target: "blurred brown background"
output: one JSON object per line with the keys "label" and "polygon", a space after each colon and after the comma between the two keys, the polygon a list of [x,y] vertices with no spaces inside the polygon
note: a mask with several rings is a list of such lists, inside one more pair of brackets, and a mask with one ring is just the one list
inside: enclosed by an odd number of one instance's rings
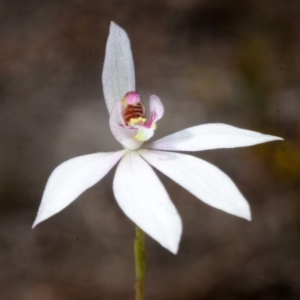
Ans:
{"label": "blurred brown background", "polygon": [[165,117],[158,123],[157,138],[184,128],[202,123],[219,122],[284,137],[285,141],[245,148],[199,152],[194,154],[217,165],[234,180],[251,205],[253,221],[249,222],[208,207],[166,177],[160,175],[183,219],[184,229],[179,254],[175,256],[147,237],[148,264],[147,299],[166,300],[300,299],[300,140],[300,1],[218,0],[109,1],[97,0],[61,0],[43,1],[0,0],[0,6],[0,288],[0,300],[60,300],[133,299],[134,275],[132,242],[134,235],[134,226],[124,215],[114,199],[111,186],[114,171],[63,211],[32,230],[31,226],[34,220],[46,181],[54,168],[63,161],[79,155],[121,149],[109,131],[107,112],[102,94],[101,75],[109,23],[112,19],[125,29],[130,36],[135,62],[138,91],[146,103],[150,94],[155,93],[163,100],[166,110]]}

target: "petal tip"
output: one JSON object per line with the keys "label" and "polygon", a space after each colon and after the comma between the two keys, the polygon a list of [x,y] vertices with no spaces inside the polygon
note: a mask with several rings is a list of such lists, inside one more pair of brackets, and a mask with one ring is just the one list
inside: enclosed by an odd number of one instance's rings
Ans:
{"label": "petal tip", "polygon": [[113,28],[115,26],[119,26],[113,21],[110,22],[110,27]]}
{"label": "petal tip", "polygon": [[33,223],[32,228],[33,229],[39,224],[49,218],[49,216],[46,216],[41,213],[41,210],[40,210]]}
{"label": "petal tip", "polygon": [[40,222],[38,218],[39,217],[37,217],[34,222],[32,226],[32,229],[34,229]]}
{"label": "petal tip", "polygon": [[120,30],[124,31],[118,24],[113,21],[111,21],[110,24],[110,31]]}
{"label": "petal tip", "polygon": [[179,247],[179,240],[177,243],[169,246],[168,249],[169,251],[175,255],[178,253]]}
{"label": "petal tip", "polygon": [[271,141],[282,140],[280,141],[285,140],[281,137],[271,135],[269,135],[269,141]]}
{"label": "petal tip", "polygon": [[173,232],[173,234],[169,237],[167,246],[166,247],[169,251],[175,255],[178,253],[180,243],[181,239],[182,231],[182,223],[181,219],[178,214],[180,224],[179,226],[181,227],[177,228],[177,233]]}
{"label": "petal tip", "polygon": [[251,212],[249,207],[248,209],[239,215],[239,217],[243,218],[250,222],[252,219],[252,217]]}
{"label": "petal tip", "polygon": [[220,209],[234,216],[244,219],[248,221],[251,221],[252,219],[251,213],[250,209],[244,210],[245,209],[241,210],[239,209],[240,210],[229,211],[222,209]]}
{"label": "petal tip", "polygon": [[244,218],[250,222],[251,220],[252,222],[252,217],[250,212],[249,215]]}

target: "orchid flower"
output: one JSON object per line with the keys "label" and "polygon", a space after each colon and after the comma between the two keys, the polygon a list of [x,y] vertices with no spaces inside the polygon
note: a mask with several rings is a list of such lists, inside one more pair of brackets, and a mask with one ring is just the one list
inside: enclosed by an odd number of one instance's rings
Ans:
{"label": "orchid flower", "polygon": [[99,181],[119,162],[113,182],[113,191],[117,202],[125,214],[140,228],[169,251],[177,253],[182,231],[181,219],[167,192],[152,168],[152,166],[173,180],[205,203],[213,207],[239,217],[251,220],[251,213],[248,203],[231,179],[219,169],[206,161],[189,155],[177,153],[172,151],[197,151],[213,149],[243,147],[282,139],[278,137],[259,133],[223,124],[209,124],[199,125],[182,130],[150,143],[143,144],[152,137],[157,126],[157,122],[163,117],[164,108],[159,98],[154,95],[150,96],[149,106],[150,110],[148,116],[140,96],[136,91],[134,65],[128,36],[124,30],[112,22],[107,43],[102,79],[105,100],[109,114],[109,123],[112,134],[120,142],[124,149],[116,152],[90,154],[71,159],[58,166],[51,175],[47,183],[36,219],[33,227],[62,210],[76,199],[81,194]]}

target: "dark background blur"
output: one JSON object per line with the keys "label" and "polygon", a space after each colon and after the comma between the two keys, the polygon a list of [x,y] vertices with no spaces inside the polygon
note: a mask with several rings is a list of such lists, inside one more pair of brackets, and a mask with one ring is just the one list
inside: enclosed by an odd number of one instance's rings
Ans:
{"label": "dark background blur", "polygon": [[285,141],[237,149],[206,151],[194,154],[217,165],[234,180],[251,205],[253,221],[249,222],[216,210],[206,205],[164,176],[160,176],[182,216],[184,228],[179,254],[175,256],[147,237],[148,260],[147,299],[168,300],[300,299],[300,141],[300,1],[242,0],[185,0],[143,1],[63,0],[42,1],[0,0],[0,228],[0,300],[114,300],[134,298],[134,268],[132,244],[134,235],[134,225],[124,215],[114,199],[111,186],[114,170],[97,185],[85,193],[68,208],[35,228],[31,229],[47,179],[54,168],[69,158],[90,153],[116,150],[121,148],[111,135],[108,125],[108,116],[102,93],[101,78],[105,47],[110,21],[113,20],[125,29],[130,37],[135,61],[138,91],[146,103],[150,94],[155,93],[163,100],[166,110],[165,117],[158,123],[157,138],[184,128],[202,123],[219,122],[284,137]]}

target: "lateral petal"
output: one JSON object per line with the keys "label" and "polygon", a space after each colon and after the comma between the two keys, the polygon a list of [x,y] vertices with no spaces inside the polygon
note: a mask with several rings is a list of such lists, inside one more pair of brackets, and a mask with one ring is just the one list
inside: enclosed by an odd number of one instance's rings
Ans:
{"label": "lateral petal", "polygon": [[213,149],[226,148],[244,147],[277,140],[282,140],[282,138],[275,136],[263,134],[256,132],[235,127],[230,125],[214,123],[212,124],[205,124],[192,127],[182,130],[153,142],[145,147],[146,148],[171,151],[196,151]]}
{"label": "lateral petal", "polygon": [[106,46],[104,65],[102,75],[102,80],[104,96],[109,113],[111,112],[116,101],[121,100],[127,92],[135,91],[135,77],[134,66],[129,39],[125,31],[115,23],[111,21],[109,34]]}
{"label": "lateral petal", "polygon": [[113,185],[114,194],[119,205],[126,215],[139,227],[150,236],[174,254],[177,252],[182,230],[182,226],[180,217],[174,205],[170,199],[164,187],[151,167],[134,151],[128,151],[121,161],[117,168]]}
{"label": "lateral petal", "polygon": [[140,155],[150,164],[153,166],[207,204],[211,206],[229,213],[246,219],[251,221],[251,214],[249,204],[229,177],[215,166],[201,159],[188,155],[171,152],[148,150],[139,150]]}
{"label": "lateral petal", "polygon": [[135,134],[135,139],[142,142],[149,140],[154,134],[154,132],[157,128],[156,123],[159,119],[161,119],[164,113],[164,108],[162,103],[159,98],[155,95],[151,95],[150,98],[149,104],[150,108],[150,116],[149,118],[144,125],[140,126],[137,126],[138,130],[136,136]]}
{"label": "lateral petal", "polygon": [[164,111],[164,107],[160,99],[155,95],[151,95],[150,98],[149,102],[150,110],[150,119],[149,121],[153,120],[155,122],[163,117]]}
{"label": "lateral petal", "polygon": [[42,199],[37,216],[34,222],[33,227],[62,210],[72,202],[81,194],[86,190],[101,180],[120,159],[125,154],[126,150],[108,153],[98,153],[77,157],[69,160],[61,164],[51,174],[46,185]]}

